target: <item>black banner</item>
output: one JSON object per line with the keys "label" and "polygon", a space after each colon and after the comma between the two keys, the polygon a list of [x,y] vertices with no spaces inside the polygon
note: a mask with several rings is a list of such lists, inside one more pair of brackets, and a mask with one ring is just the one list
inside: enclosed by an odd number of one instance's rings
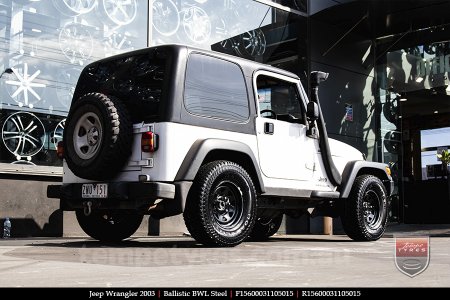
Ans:
{"label": "black banner", "polygon": [[[5,292],[9,289],[16,297],[25,296],[31,294],[35,296],[43,295],[48,296],[73,296],[77,299],[90,299],[94,300],[105,299],[167,299],[184,297],[189,298],[191,297],[200,298],[206,297],[216,299],[241,299],[253,297],[272,299],[296,299],[314,297],[369,297],[390,294],[399,292],[404,296],[418,297],[422,296],[430,296],[430,291],[425,288],[1,288],[0,291]],[[436,293],[445,292],[443,288],[436,288]]]}

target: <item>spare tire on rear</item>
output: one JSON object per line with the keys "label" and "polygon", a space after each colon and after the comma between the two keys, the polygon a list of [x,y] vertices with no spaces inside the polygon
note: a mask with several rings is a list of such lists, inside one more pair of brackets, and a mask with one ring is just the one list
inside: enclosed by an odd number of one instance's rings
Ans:
{"label": "spare tire on rear", "polygon": [[131,153],[132,131],[132,123],[128,112],[125,106],[119,99],[99,93],[90,93],[81,97],[74,102],[69,112],[64,132],[63,142],[66,162],[71,171],[78,177],[94,180],[100,180],[109,179],[115,176],[123,167]]}

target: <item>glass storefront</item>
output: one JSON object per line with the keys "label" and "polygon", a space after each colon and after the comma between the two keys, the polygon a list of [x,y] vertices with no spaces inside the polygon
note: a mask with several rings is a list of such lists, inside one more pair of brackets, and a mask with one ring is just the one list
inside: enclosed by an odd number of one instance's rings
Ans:
{"label": "glass storefront", "polygon": [[[415,39],[407,40],[399,48],[386,52],[385,63],[379,66],[380,84],[380,98],[382,106],[381,127],[381,136],[383,140],[383,161],[391,165],[393,177],[396,182],[396,188],[393,200],[393,213],[403,218],[409,222],[428,222],[432,220],[446,220],[436,210],[432,213],[419,202],[413,200],[420,195],[426,193],[433,194],[435,207],[443,207],[440,201],[448,196],[445,190],[440,192],[440,187],[446,185],[441,182],[446,173],[437,155],[442,151],[450,148],[448,115],[450,111],[450,83],[449,79],[450,65],[450,43],[446,41],[429,42],[417,45]],[[431,38],[434,32],[442,33],[449,29],[447,25],[442,27],[425,29]]]}
{"label": "glass storefront", "polygon": [[157,45],[171,43],[180,43],[205,49],[209,49],[252,60],[277,66],[291,71],[306,79],[307,64],[306,57],[306,47],[307,25],[305,14],[307,0],[288,1],[248,0],[221,0],[217,1],[207,0],[154,0],[152,7],[152,22],[151,45]]}
{"label": "glass storefront", "polygon": [[61,173],[61,169],[48,166],[61,166],[61,161],[56,158],[55,146],[61,140],[65,121],[78,77],[83,67],[94,60],[131,50],[147,46],[148,1],[86,0],[82,1],[60,0],[47,1],[25,0],[0,0],[0,72],[3,72],[0,82],[0,125],[2,142],[0,142],[0,172],[12,170],[42,174]]}
{"label": "glass storefront", "polygon": [[[390,164],[396,185],[390,213],[391,220],[403,220],[405,215],[423,215],[423,203],[410,200],[418,197],[427,198],[437,190],[427,186],[443,186],[438,181],[443,179],[441,163],[436,157],[437,152],[450,147],[448,136],[450,125],[450,48],[449,38],[450,26],[445,13],[450,5],[444,1],[441,9],[409,1],[407,5],[398,1],[234,0],[0,0],[0,173],[16,173],[40,175],[62,175],[61,160],[56,158],[56,145],[61,139],[76,83],[81,70],[92,61],[117,54],[150,46],[175,43],[217,51],[275,66],[298,74],[307,91],[309,71],[314,70],[329,72],[331,77],[321,86],[320,95],[329,136],[354,146],[367,155],[367,159]],[[442,205],[429,215],[431,221],[439,211],[445,212]],[[394,18],[385,24],[378,23],[387,16]],[[436,24],[430,27],[431,15]],[[415,7],[419,15],[410,11]]]}
{"label": "glass storefront", "polygon": [[65,122],[79,74],[84,67],[91,62],[109,56],[149,46],[172,43],[184,44],[205,49],[210,49],[281,67],[297,73],[305,82],[307,72],[306,47],[306,0],[287,1],[251,0],[127,0],[47,0],[0,0],[0,70],[3,74],[0,79],[0,172],[17,172],[50,175],[61,175],[61,161],[56,156],[56,145],[62,138]]}
{"label": "glass storefront", "polygon": [[[172,43],[178,43],[191,45],[206,49],[210,49],[211,45],[223,41],[232,36],[238,35],[244,31],[250,31],[271,23],[272,17],[271,8],[261,3],[250,0],[239,1],[233,0],[224,1],[192,0],[177,1],[175,0],[154,0],[152,7],[152,23],[153,27],[152,38],[152,45]],[[249,52],[254,51],[255,54],[264,52],[266,44],[264,37],[257,32],[252,35],[248,35],[246,47]],[[252,17],[248,16],[251,11]],[[254,46],[257,42],[258,46]]]}

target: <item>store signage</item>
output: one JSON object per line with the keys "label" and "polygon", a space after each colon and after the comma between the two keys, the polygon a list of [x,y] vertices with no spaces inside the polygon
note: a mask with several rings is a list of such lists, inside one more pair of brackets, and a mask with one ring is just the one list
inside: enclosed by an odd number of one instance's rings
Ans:
{"label": "store signage", "polygon": [[446,72],[450,72],[450,54],[446,55],[443,55],[429,59],[420,59],[417,64],[417,75],[421,77],[424,77],[430,75],[434,75],[443,74]]}

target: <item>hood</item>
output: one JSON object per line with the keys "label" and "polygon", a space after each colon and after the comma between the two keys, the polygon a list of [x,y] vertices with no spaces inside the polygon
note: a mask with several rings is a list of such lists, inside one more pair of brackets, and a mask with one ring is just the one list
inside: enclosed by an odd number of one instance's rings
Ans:
{"label": "hood", "polygon": [[365,160],[363,155],[360,151],[353,147],[345,143],[336,140],[331,138],[329,138],[329,143],[332,157],[338,157],[347,158],[348,161],[355,160]]}

